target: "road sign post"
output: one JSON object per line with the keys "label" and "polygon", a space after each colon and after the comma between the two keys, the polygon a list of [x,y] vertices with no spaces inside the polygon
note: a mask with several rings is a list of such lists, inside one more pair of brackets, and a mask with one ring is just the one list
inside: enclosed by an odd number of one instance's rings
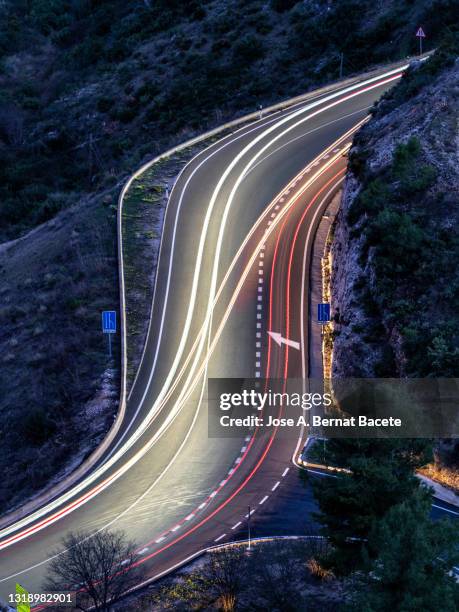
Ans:
{"label": "road sign post", "polygon": [[330,304],[328,303],[320,303],[318,304],[317,315],[317,319],[318,323],[323,325],[329,322],[331,318],[330,313]]}
{"label": "road sign post", "polygon": [[110,357],[112,356],[111,335],[116,333],[117,324],[116,323],[116,311],[102,311],[102,330],[104,334],[108,334],[109,356]]}
{"label": "road sign post", "polygon": [[424,32],[422,27],[419,27],[416,33],[416,37],[418,37],[419,41],[419,47],[420,55],[422,55],[422,44],[423,38],[426,38],[426,36]]}

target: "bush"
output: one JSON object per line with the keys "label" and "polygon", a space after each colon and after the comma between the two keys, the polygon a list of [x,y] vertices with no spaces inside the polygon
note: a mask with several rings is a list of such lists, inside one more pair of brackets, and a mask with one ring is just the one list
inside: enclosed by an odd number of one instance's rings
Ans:
{"label": "bush", "polygon": [[35,446],[43,445],[56,431],[56,425],[42,409],[36,409],[25,416],[21,423],[21,429],[26,440]]}
{"label": "bush", "polygon": [[233,48],[233,61],[237,64],[242,64],[241,68],[247,68],[244,64],[253,62],[261,58],[264,52],[264,44],[258,36],[248,34],[236,42]]}
{"label": "bush", "polygon": [[271,6],[273,10],[280,13],[288,11],[292,9],[298,2],[298,0],[271,0]]}
{"label": "bush", "polygon": [[97,109],[101,112],[105,113],[109,111],[112,107],[114,102],[113,98],[104,96],[97,101]]}

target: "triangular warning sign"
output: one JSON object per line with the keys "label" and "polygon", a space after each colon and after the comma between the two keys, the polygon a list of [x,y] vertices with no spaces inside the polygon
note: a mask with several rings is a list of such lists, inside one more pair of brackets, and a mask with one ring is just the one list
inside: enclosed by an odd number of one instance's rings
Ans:
{"label": "triangular warning sign", "polygon": [[419,27],[419,28],[416,33],[416,37],[420,37],[425,38],[426,36],[422,28],[423,27]]}

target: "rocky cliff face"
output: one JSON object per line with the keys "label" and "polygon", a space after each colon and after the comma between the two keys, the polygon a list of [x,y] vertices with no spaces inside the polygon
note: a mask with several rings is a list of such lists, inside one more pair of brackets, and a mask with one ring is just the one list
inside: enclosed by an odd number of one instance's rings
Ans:
{"label": "rocky cliff face", "polygon": [[454,46],[447,51],[443,49],[423,66],[414,65],[401,83],[377,104],[371,119],[357,135],[349,156],[349,168],[340,211],[337,218],[332,254],[331,290],[334,319],[333,377],[408,376],[458,376],[459,366],[457,301],[459,297],[459,197],[459,133],[458,128],[459,62],[456,58],[457,50]]}

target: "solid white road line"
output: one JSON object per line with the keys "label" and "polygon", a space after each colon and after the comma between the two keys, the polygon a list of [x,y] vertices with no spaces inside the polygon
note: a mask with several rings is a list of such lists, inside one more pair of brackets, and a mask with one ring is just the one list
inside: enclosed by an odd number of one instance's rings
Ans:
{"label": "solid white road line", "polygon": [[459,512],[451,510],[451,509],[441,506],[440,506],[436,504],[432,504],[432,507],[450,513],[454,515],[459,516]]}

